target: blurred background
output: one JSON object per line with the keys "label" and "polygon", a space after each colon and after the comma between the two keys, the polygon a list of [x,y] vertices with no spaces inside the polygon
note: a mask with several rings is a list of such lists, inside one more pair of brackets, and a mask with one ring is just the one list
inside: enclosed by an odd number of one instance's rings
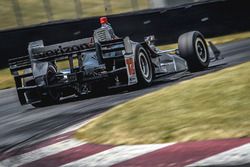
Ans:
{"label": "blurred background", "polygon": [[172,7],[183,4],[201,1],[205,0],[0,0],[0,30],[6,29],[26,26],[54,21],[60,20],[77,19],[95,16],[115,14],[134,11],[163,7]]}
{"label": "blurred background", "polygon": [[99,20],[99,16],[109,15],[109,20],[117,35],[121,37],[129,36],[133,40],[138,42],[143,41],[145,36],[155,35],[156,39],[156,45],[174,44],[182,33],[195,30],[202,32],[207,38],[211,38],[225,35],[245,32],[249,32],[250,28],[250,22],[249,11],[249,0],[0,0],[0,59],[0,69],[8,67],[8,59],[27,55],[27,46],[30,41],[43,40],[46,45],[85,38],[93,35],[93,30],[100,27]]}

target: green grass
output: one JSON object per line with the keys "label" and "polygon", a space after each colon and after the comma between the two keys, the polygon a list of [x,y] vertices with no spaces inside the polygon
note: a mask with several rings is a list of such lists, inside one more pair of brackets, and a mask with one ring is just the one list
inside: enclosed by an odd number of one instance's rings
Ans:
{"label": "green grass", "polygon": [[3,89],[5,89],[10,88],[15,86],[14,80],[11,74],[10,73],[9,69],[3,69],[1,70],[0,71],[0,90]]}
{"label": "green grass", "polygon": [[[43,0],[19,0],[19,2],[23,19],[24,26],[35,24],[44,23],[48,22],[48,18],[44,9]],[[53,16],[53,20],[58,20],[73,19],[77,18],[74,0],[50,0]],[[5,29],[10,28],[17,27],[15,16],[13,9],[11,0],[0,0],[0,29]],[[93,16],[100,16],[106,14],[104,7],[104,0],[80,0],[82,8],[82,14],[81,18]],[[120,1],[116,0],[110,0],[113,14],[125,12],[132,11],[131,0],[124,0]],[[148,8],[148,0],[138,0],[139,9],[144,9]]]}
{"label": "green grass", "polygon": [[92,122],[78,130],[75,135],[76,138],[95,143],[116,144],[131,144],[154,143],[160,143],[182,141],[191,141],[212,139],[250,137],[250,83],[250,62],[244,64],[233,67],[217,72],[179,83],[173,86],[164,88],[160,90],[135,99],[113,108]]}

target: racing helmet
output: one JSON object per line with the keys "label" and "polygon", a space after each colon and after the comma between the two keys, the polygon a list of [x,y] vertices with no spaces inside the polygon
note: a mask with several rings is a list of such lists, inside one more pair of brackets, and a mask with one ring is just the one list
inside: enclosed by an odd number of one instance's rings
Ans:
{"label": "racing helmet", "polygon": [[101,17],[99,21],[100,21],[100,24],[107,24],[108,22],[108,21],[107,17]]}

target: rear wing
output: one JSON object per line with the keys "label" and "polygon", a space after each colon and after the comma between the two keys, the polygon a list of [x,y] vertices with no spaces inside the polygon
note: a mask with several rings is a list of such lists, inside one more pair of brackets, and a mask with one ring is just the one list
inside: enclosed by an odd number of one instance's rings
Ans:
{"label": "rear wing", "polygon": [[38,63],[47,62],[52,62],[56,60],[68,59],[69,61],[70,68],[73,72],[73,57],[77,57],[78,59],[79,66],[82,66],[82,55],[87,52],[95,51],[99,61],[101,65],[105,59],[109,59],[116,58],[116,54],[107,54],[110,53],[120,51],[124,51],[124,54],[132,54],[132,46],[129,37],[125,37],[124,39],[120,38],[112,40],[106,41],[97,41],[92,38],[86,38],[67,42],[51,45],[45,46],[42,40],[37,41],[29,43],[28,47],[28,51],[29,55],[21,57],[15,58],[9,60],[9,65],[11,73],[16,77],[21,78],[27,77],[33,75],[33,73],[19,74],[18,71],[28,69],[33,69],[29,71],[33,71],[34,65],[35,67]]}
{"label": "rear wing", "polygon": [[80,54],[84,51],[90,50],[94,51],[94,42],[93,38],[84,38],[86,39],[81,39],[73,41],[65,42],[63,43],[46,46],[44,46],[43,41],[39,41],[31,42],[29,45],[28,50],[30,58],[33,61],[51,61],[65,58],[72,55],[77,54],[75,55]]}
{"label": "rear wing", "polygon": [[74,54],[79,54],[88,49],[90,50],[94,50],[94,43],[93,38],[87,38],[83,39],[57,44],[46,46],[44,46],[44,44],[42,40],[37,41],[33,42],[30,42],[28,46],[28,51],[29,55],[21,57],[15,58],[9,60],[9,64],[10,70],[13,75],[15,75],[17,71],[22,70],[29,68],[32,68],[32,63],[37,62],[47,62],[57,60],[64,59]]}

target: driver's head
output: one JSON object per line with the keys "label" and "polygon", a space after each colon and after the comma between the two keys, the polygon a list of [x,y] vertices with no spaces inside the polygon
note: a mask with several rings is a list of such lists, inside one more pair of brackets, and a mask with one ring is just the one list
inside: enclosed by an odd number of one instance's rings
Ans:
{"label": "driver's head", "polygon": [[100,24],[107,24],[108,22],[108,21],[107,17],[101,17],[100,20]]}

